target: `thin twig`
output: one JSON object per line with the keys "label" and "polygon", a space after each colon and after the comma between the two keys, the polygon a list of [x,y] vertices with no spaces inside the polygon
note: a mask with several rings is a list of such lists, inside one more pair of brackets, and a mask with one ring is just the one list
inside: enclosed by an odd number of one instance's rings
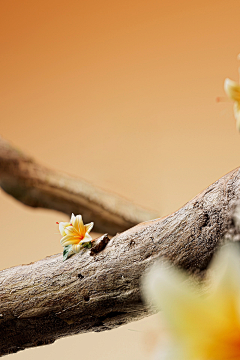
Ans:
{"label": "thin twig", "polygon": [[10,145],[6,140],[0,138],[0,185],[4,191],[23,203],[29,206],[46,208],[60,211],[69,215],[72,213],[78,214],[82,214],[85,222],[89,222],[94,221],[94,231],[102,233],[107,232],[112,235],[125,230],[141,222],[155,218],[159,216],[156,212],[147,210],[119,196],[101,189],[81,179],[73,177],[57,171],[49,169],[39,164],[31,158]]}

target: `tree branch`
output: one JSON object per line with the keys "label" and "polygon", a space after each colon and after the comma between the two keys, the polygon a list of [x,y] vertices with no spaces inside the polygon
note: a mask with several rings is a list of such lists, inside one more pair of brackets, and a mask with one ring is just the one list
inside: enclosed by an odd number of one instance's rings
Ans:
{"label": "tree branch", "polygon": [[100,189],[81,179],[75,178],[54,170],[49,169],[37,163],[33,159],[14,148],[6,141],[0,137],[0,185],[4,191],[23,203],[32,207],[41,207],[60,211],[69,215],[72,213],[83,215],[84,221],[89,222],[94,221],[94,231],[102,233],[107,232],[112,235],[125,230],[141,222],[155,218],[159,216],[156,212],[147,210],[119,196]]}
{"label": "tree branch", "polygon": [[164,218],[142,223],[112,238],[103,251],[91,254],[90,250],[77,254],[63,263],[61,254],[48,257],[32,264],[14,267],[0,272],[0,355],[8,354],[30,347],[53,343],[58,338],[84,332],[109,330],[120,325],[146,316],[150,313],[141,300],[140,285],[140,279],[145,269],[161,256],[167,257],[171,262],[195,274],[202,275],[209,263],[214,252],[223,238],[227,240],[231,239],[239,241],[240,235],[232,220],[234,210],[240,198],[240,170],[236,169],[213,184],[176,212]]}

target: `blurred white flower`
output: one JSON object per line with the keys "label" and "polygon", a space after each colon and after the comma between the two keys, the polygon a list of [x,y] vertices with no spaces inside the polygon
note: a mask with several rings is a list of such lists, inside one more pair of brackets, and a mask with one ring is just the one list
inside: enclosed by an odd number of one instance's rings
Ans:
{"label": "blurred white flower", "polygon": [[234,101],[234,114],[236,121],[236,126],[238,131],[240,131],[240,85],[234,81],[227,78],[224,83],[224,89],[228,97]]}
{"label": "blurred white flower", "polygon": [[167,345],[163,346],[156,354],[156,359],[161,360],[240,360],[240,254],[236,245],[231,244],[224,247],[218,252],[210,267],[208,288],[207,293],[202,291],[199,285],[189,283],[189,277],[181,271],[166,263],[159,264],[153,267],[144,279],[144,284],[143,288],[145,296],[158,310],[162,310],[162,314],[167,330],[167,336],[164,340]]}
{"label": "blurred white flower", "polygon": [[79,253],[80,249],[91,244],[92,238],[89,233],[93,227],[94,223],[92,222],[88,224],[84,225],[82,219],[81,215],[74,216],[76,215],[72,214],[70,222],[59,222],[59,230],[63,238],[59,241],[64,248],[64,256],[65,254],[64,261],[68,257],[73,253]]}

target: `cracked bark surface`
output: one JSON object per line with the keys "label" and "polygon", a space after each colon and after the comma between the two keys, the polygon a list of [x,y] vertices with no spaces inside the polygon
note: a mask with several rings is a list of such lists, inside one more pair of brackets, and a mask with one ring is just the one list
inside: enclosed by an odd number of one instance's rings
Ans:
{"label": "cracked bark surface", "polygon": [[52,343],[57,339],[65,336],[92,331],[104,331],[141,318],[151,313],[142,301],[141,296],[141,276],[148,267],[161,257],[165,257],[178,266],[202,277],[214,253],[222,241],[240,241],[240,231],[233,223],[233,214],[240,199],[240,172],[239,168],[221,178],[177,211],[167,217],[142,223],[112,238],[101,252],[91,255],[89,250],[76,254],[63,263],[61,254],[51,256],[32,264],[19,266],[0,271],[0,356],[4,355],[31,347]]}
{"label": "cracked bark surface", "polygon": [[0,137],[0,185],[4,191],[26,205],[33,207],[40,207],[60,211],[68,215],[72,213],[83,215],[84,220],[86,223],[94,221],[94,231],[102,233],[106,232],[112,235],[130,228],[140,222],[155,218],[159,216],[156,212],[145,209],[117,195],[106,191],[91,184],[86,181],[48,168],[39,164],[34,160],[17,149],[13,147],[5,140]]}

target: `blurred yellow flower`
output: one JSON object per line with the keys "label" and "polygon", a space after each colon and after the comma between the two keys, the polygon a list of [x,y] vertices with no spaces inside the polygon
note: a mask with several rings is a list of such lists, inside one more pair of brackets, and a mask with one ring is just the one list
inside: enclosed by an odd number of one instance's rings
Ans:
{"label": "blurred yellow flower", "polygon": [[76,215],[72,214],[70,222],[59,222],[59,230],[63,238],[59,241],[64,248],[66,256],[65,255],[64,261],[68,257],[73,253],[77,253],[86,245],[91,244],[92,238],[89,233],[93,227],[94,223],[92,222],[88,224],[84,225],[82,219],[81,215],[74,216]]}
{"label": "blurred yellow flower", "polygon": [[161,360],[240,360],[240,255],[236,246],[229,245],[222,248],[213,261],[209,270],[209,280],[207,293],[198,285],[189,284],[189,278],[179,270],[166,263],[156,265],[146,276],[144,280],[144,292],[147,299],[159,310],[163,311],[162,315],[165,322],[170,339],[167,346],[162,347],[156,355],[156,359]]}
{"label": "blurred yellow flower", "polygon": [[240,85],[234,81],[227,78],[224,83],[224,89],[228,97],[234,101],[234,114],[236,121],[236,126],[238,131],[240,131]]}

